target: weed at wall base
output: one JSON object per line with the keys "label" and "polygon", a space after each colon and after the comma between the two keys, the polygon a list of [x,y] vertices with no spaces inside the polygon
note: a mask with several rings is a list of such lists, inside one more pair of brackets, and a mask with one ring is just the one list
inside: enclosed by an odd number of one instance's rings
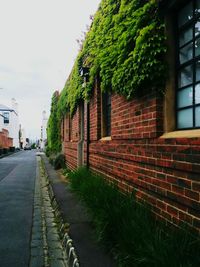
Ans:
{"label": "weed at wall base", "polygon": [[93,174],[83,167],[75,171],[67,174],[71,184],[72,190],[77,193],[80,198],[86,205],[90,214],[92,215],[96,230],[97,239],[104,245],[106,249],[110,251],[116,259],[118,266],[125,267],[137,266],[146,267],[180,267],[200,267],[200,262],[199,252],[200,250],[200,241],[198,240],[188,232],[184,230],[173,228],[169,228],[160,222],[155,220],[148,206],[142,205],[136,202],[134,194],[125,195],[120,192],[115,185],[108,185],[102,177]]}

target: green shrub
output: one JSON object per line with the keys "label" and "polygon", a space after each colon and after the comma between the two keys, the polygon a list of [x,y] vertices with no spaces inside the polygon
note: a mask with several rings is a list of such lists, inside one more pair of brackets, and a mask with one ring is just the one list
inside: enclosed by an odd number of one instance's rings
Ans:
{"label": "green shrub", "polygon": [[15,152],[15,147],[9,147],[9,151],[11,152]]}
{"label": "green shrub", "polygon": [[8,152],[8,148],[3,148],[3,154],[7,154]]}
{"label": "green shrub", "polygon": [[50,149],[48,145],[45,149],[45,153],[47,157],[51,157],[50,156],[52,153],[51,149]]}
{"label": "green shrub", "polygon": [[115,185],[109,185],[102,177],[95,175],[83,168],[68,174],[72,188],[85,203],[89,211],[92,215],[96,230],[98,240],[102,242],[108,250],[112,252],[119,266],[128,267],[134,266],[147,267],[187,267],[191,266],[196,267],[200,267],[200,259],[199,254],[200,246],[200,242],[187,231],[182,229],[170,228],[162,223],[155,220],[149,207],[138,203],[135,199],[135,194],[125,195],[120,192]]}
{"label": "green shrub", "polygon": [[36,149],[36,144],[34,142],[31,146],[32,149]]}
{"label": "green shrub", "polygon": [[54,165],[55,156],[50,156],[49,159],[49,163],[52,165]]}
{"label": "green shrub", "polygon": [[54,169],[57,170],[65,167],[65,156],[62,154],[58,154],[53,161]]}

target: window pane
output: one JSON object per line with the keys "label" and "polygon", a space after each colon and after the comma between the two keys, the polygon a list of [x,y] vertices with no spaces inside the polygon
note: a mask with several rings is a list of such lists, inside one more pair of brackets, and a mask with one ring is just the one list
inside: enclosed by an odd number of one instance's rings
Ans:
{"label": "window pane", "polygon": [[187,109],[179,111],[178,110],[177,117],[177,126],[179,129],[184,128],[189,128],[193,127],[193,114],[192,109]]}
{"label": "window pane", "polygon": [[200,61],[197,61],[196,66],[196,81],[200,81]]}
{"label": "window pane", "polygon": [[181,32],[180,35],[179,42],[179,46],[181,46],[188,42],[192,40],[193,36],[193,33],[192,28],[190,28],[186,29],[187,30]]}
{"label": "window pane", "polygon": [[195,56],[199,56],[200,54],[200,38],[199,38],[195,40]]}
{"label": "window pane", "polygon": [[179,56],[180,64],[182,64],[192,59],[193,57],[193,43],[189,43],[191,44],[186,45],[184,48],[180,49]]}
{"label": "window pane", "polygon": [[200,4],[199,0],[196,0],[196,7],[195,12],[196,14],[200,13]]}
{"label": "window pane", "polygon": [[193,78],[192,65],[188,66],[182,69],[179,74],[179,88],[187,85],[192,83],[193,82]]}
{"label": "window pane", "polygon": [[192,87],[188,87],[188,88],[182,90],[178,92],[177,98],[177,102],[178,108],[185,107],[191,105],[192,105],[193,101],[193,89]]}
{"label": "window pane", "polygon": [[199,35],[200,33],[200,21],[197,21],[196,25],[195,23],[195,36]]}
{"label": "window pane", "polygon": [[5,124],[9,123],[9,112],[3,112],[4,119],[4,123],[7,123]]}
{"label": "window pane", "polygon": [[192,2],[191,2],[183,8],[180,12],[178,18],[179,27],[185,24],[187,21],[192,19],[193,13]]}
{"label": "window pane", "polygon": [[195,87],[195,104],[196,104],[200,103],[200,84],[197,84]]}
{"label": "window pane", "polygon": [[195,110],[195,125],[196,127],[200,127],[200,107],[197,107]]}

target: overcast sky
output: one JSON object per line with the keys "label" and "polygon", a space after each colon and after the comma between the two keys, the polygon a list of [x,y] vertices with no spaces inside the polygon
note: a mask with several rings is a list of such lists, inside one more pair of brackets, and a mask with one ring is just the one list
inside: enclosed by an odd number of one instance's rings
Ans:
{"label": "overcast sky", "polygon": [[19,105],[19,113],[20,121],[25,130],[28,137],[34,139],[40,135],[40,129],[42,117],[42,111],[46,110],[49,115],[51,97],[54,91],[62,89],[75,61],[79,48],[76,40],[81,38],[82,32],[86,31],[86,25],[91,24],[90,15],[95,13],[101,0],[4,0],[0,0],[0,89],[0,103],[11,107],[11,98],[15,98]]}

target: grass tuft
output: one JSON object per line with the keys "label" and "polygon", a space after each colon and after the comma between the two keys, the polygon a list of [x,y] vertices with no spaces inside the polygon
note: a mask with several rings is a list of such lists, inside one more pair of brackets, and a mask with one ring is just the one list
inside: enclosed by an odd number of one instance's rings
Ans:
{"label": "grass tuft", "polygon": [[142,205],[135,201],[135,194],[125,195],[120,192],[115,185],[110,185],[101,177],[92,173],[83,167],[67,174],[71,184],[72,190],[76,192],[86,205],[90,214],[92,215],[96,230],[97,239],[112,253],[117,262],[119,267],[170,267],[200,267],[200,261],[199,253],[200,249],[200,241],[193,236],[186,230],[174,228],[169,228],[162,223],[155,220],[148,206]]}

